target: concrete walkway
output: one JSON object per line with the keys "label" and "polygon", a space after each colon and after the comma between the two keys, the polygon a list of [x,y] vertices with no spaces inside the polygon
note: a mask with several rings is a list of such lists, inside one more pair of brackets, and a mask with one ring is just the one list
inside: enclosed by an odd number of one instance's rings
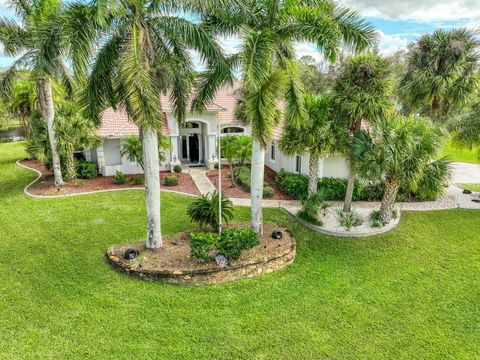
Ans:
{"label": "concrete walkway", "polygon": [[197,187],[202,195],[205,195],[209,193],[213,193],[216,190],[214,186],[206,175],[207,171],[206,169],[202,168],[191,168],[185,171],[185,172],[189,173],[194,181]]}

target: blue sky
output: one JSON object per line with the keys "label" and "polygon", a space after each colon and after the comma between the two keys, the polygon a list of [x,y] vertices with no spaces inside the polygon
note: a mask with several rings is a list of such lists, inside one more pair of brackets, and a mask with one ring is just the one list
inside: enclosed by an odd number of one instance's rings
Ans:
{"label": "blue sky", "polygon": [[[432,32],[438,28],[449,28],[463,26],[473,29],[480,29],[480,0],[344,0],[344,4],[356,10],[378,29],[380,42],[379,46],[382,53],[389,54],[406,47],[410,43],[423,34]],[[321,58],[314,46],[307,44],[296,44],[297,56],[310,55],[317,59]],[[234,52],[240,43],[235,39],[219,39],[227,52]],[[13,13],[5,4],[6,0],[0,0],[0,16],[13,17]],[[11,64],[13,59],[5,56],[1,51],[0,56],[0,67],[5,67]]]}

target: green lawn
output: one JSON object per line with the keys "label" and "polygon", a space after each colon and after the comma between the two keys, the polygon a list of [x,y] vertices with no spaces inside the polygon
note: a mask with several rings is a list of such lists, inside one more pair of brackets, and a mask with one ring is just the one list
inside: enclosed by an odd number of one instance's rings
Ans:
{"label": "green lawn", "polygon": [[460,188],[469,190],[477,192],[480,192],[480,184],[457,184]]}
{"label": "green lawn", "polygon": [[[142,239],[145,231],[144,194],[140,191],[126,191],[57,199],[31,199],[23,195],[22,188],[35,177],[33,173],[15,166],[14,160],[24,155],[20,144],[0,144],[0,359],[238,359],[294,359],[298,358],[373,359],[467,359],[480,358],[480,212],[458,210],[403,214],[400,228],[392,233],[365,239],[339,239],[315,234],[298,225],[282,210],[265,210],[266,221],[287,225],[298,241],[298,254],[295,263],[287,269],[260,277],[217,286],[178,287],[143,281],[118,273],[107,265],[102,256],[109,245]],[[163,232],[170,235],[190,227],[185,211],[190,198],[162,193]],[[240,208],[236,213],[237,221],[248,221],[248,209]]]}
{"label": "green lawn", "polygon": [[450,140],[447,141],[443,150],[441,156],[448,156],[451,161],[459,162],[476,163],[480,163],[478,156],[479,150],[475,148],[470,150],[465,148],[458,148],[454,146]]}

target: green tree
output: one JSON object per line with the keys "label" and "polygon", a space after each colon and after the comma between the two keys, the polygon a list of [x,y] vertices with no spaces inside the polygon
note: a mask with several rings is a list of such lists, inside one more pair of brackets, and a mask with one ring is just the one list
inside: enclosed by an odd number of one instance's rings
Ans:
{"label": "green tree", "polygon": [[359,18],[358,14],[331,1],[296,0],[285,2],[265,0],[223,0],[223,6],[218,6],[218,1],[201,1],[197,6],[209,13],[204,17],[203,26],[215,34],[237,35],[242,41],[242,46],[233,63],[240,65],[242,72],[244,104],[243,118],[251,124],[253,137],[251,170],[251,225],[259,233],[263,233],[262,205],[264,174],[264,160],[266,147],[271,139],[273,130],[281,118],[281,113],[278,107],[281,100],[285,102],[284,118],[287,123],[300,123],[306,115],[303,87],[295,67],[294,41],[307,41],[315,44],[328,59],[334,60],[343,44],[349,46],[354,50],[362,50],[371,45],[375,37],[372,27]]}
{"label": "green tree", "polygon": [[[380,212],[380,221],[385,224],[391,222],[396,196],[401,186],[416,188],[422,180],[425,173],[429,168],[430,163],[436,158],[444,140],[444,134],[441,129],[435,126],[427,119],[416,117],[391,116],[377,121],[372,132],[361,131],[356,134],[349,157],[351,167],[364,179],[376,181],[380,180],[384,182],[384,192]],[[428,186],[424,182],[422,186]]]}
{"label": "green tree", "polygon": [[296,63],[296,67],[300,78],[305,88],[306,93],[317,95],[325,94],[330,88],[334,82],[335,77],[339,74],[338,73],[344,55],[340,54],[334,63],[330,62],[317,62],[312,56],[302,56]]}
{"label": "green tree", "polygon": [[348,142],[346,131],[332,116],[332,101],[329,95],[321,96],[306,96],[305,101],[308,116],[303,123],[299,126],[286,125],[280,143],[280,147],[282,151],[289,155],[301,154],[305,152],[309,152],[309,171],[308,198],[317,193],[318,183],[318,170],[320,158],[326,156],[344,152]]}
{"label": "green tree", "polygon": [[480,161],[480,102],[475,104],[468,112],[459,116],[450,124],[450,128],[453,132],[453,137],[452,139],[454,144],[460,147],[465,147],[470,149],[475,148],[479,149],[477,156]]}
{"label": "green tree", "polygon": [[31,81],[28,77],[27,79],[17,79],[13,86],[12,93],[7,98],[7,103],[8,111],[16,118],[20,121],[26,137],[28,137],[30,132],[30,124],[29,120],[33,112],[36,108],[36,98],[37,100],[35,82]]}
{"label": "green tree", "polygon": [[[121,155],[130,159],[134,159],[141,167],[144,171],[143,151],[142,142],[138,136],[134,135],[130,135],[123,139],[120,151]],[[165,161],[165,152],[172,149],[171,141],[169,136],[164,134],[159,134],[158,144],[159,152],[159,161]]]}
{"label": "green tree", "polygon": [[54,120],[55,116],[52,89],[52,81],[57,78],[63,81],[67,89],[72,89],[67,69],[64,64],[65,40],[63,36],[64,5],[60,0],[40,0],[36,1],[8,0],[9,4],[14,10],[21,23],[7,18],[0,19],[0,42],[3,46],[6,54],[10,56],[19,57],[1,77],[0,90],[3,96],[9,96],[12,92],[12,85],[19,70],[27,68],[31,70],[32,76],[36,83],[36,88],[38,109],[47,125],[55,182],[55,186],[63,186],[63,181],[61,170],[60,157],[57,150],[57,143],[54,126]]}
{"label": "green tree", "polygon": [[238,177],[240,173],[239,171],[235,171],[235,167],[240,168],[244,166],[246,162],[251,160],[252,146],[252,139],[248,136],[244,136],[230,135],[222,138],[221,141],[222,157],[225,157],[227,160],[231,171],[232,185],[237,186],[236,182]]}
{"label": "green tree", "polygon": [[[366,124],[372,124],[378,119],[384,117],[393,110],[392,93],[392,83],[387,61],[375,54],[370,53],[347,59],[342,67],[341,71],[335,82],[332,90],[333,102],[338,121],[343,124],[352,137],[362,128],[362,121]],[[350,212],[355,181],[355,172],[353,167],[350,166],[348,182],[344,205],[344,212]]]}
{"label": "green tree", "polygon": [[[159,94],[167,91],[174,106],[174,115],[179,122],[184,120],[188,101],[194,82],[195,71],[189,50],[196,50],[205,62],[212,76],[216,75],[224,79],[229,77],[230,69],[218,45],[210,35],[199,25],[184,18],[174,15],[182,9],[171,2],[127,0],[120,2],[113,2],[94,1],[87,5],[80,3],[71,5],[69,13],[68,32],[73,41],[72,52],[73,66],[76,76],[80,78],[88,65],[90,56],[93,51],[93,44],[100,44],[92,67],[90,71],[83,100],[88,116],[99,123],[101,111],[109,106],[117,107],[122,104],[130,120],[137,125],[141,132],[145,180],[147,219],[147,229],[146,248],[156,248],[162,246],[160,222],[160,193],[158,136],[162,129],[162,105],[159,100]],[[197,101],[197,107],[201,105],[203,101]]]}
{"label": "green tree", "polygon": [[431,117],[434,122],[446,119],[452,112],[460,110],[469,105],[477,91],[480,79],[477,74],[479,57],[477,51],[480,42],[476,36],[475,32],[460,28],[449,30],[438,30],[433,33],[422,36],[411,48],[407,56],[407,69],[401,80],[399,89],[402,102],[408,109],[421,112],[423,115]]}

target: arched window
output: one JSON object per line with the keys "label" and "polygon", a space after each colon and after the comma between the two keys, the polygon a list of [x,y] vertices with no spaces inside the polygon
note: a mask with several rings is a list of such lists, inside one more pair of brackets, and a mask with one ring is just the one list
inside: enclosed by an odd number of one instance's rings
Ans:
{"label": "arched window", "polygon": [[243,133],[244,131],[244,129],[240,127],[236,127],[232,126],[233,127],[226,127],[222,129],[221,128],[221,133],[224,134],[230,134]]}
{"label": "arched window", "polygon": [[193,122],[189,122],[185,124],[185,128],[189,129],[198,128],[201,126],[197,123]]}

